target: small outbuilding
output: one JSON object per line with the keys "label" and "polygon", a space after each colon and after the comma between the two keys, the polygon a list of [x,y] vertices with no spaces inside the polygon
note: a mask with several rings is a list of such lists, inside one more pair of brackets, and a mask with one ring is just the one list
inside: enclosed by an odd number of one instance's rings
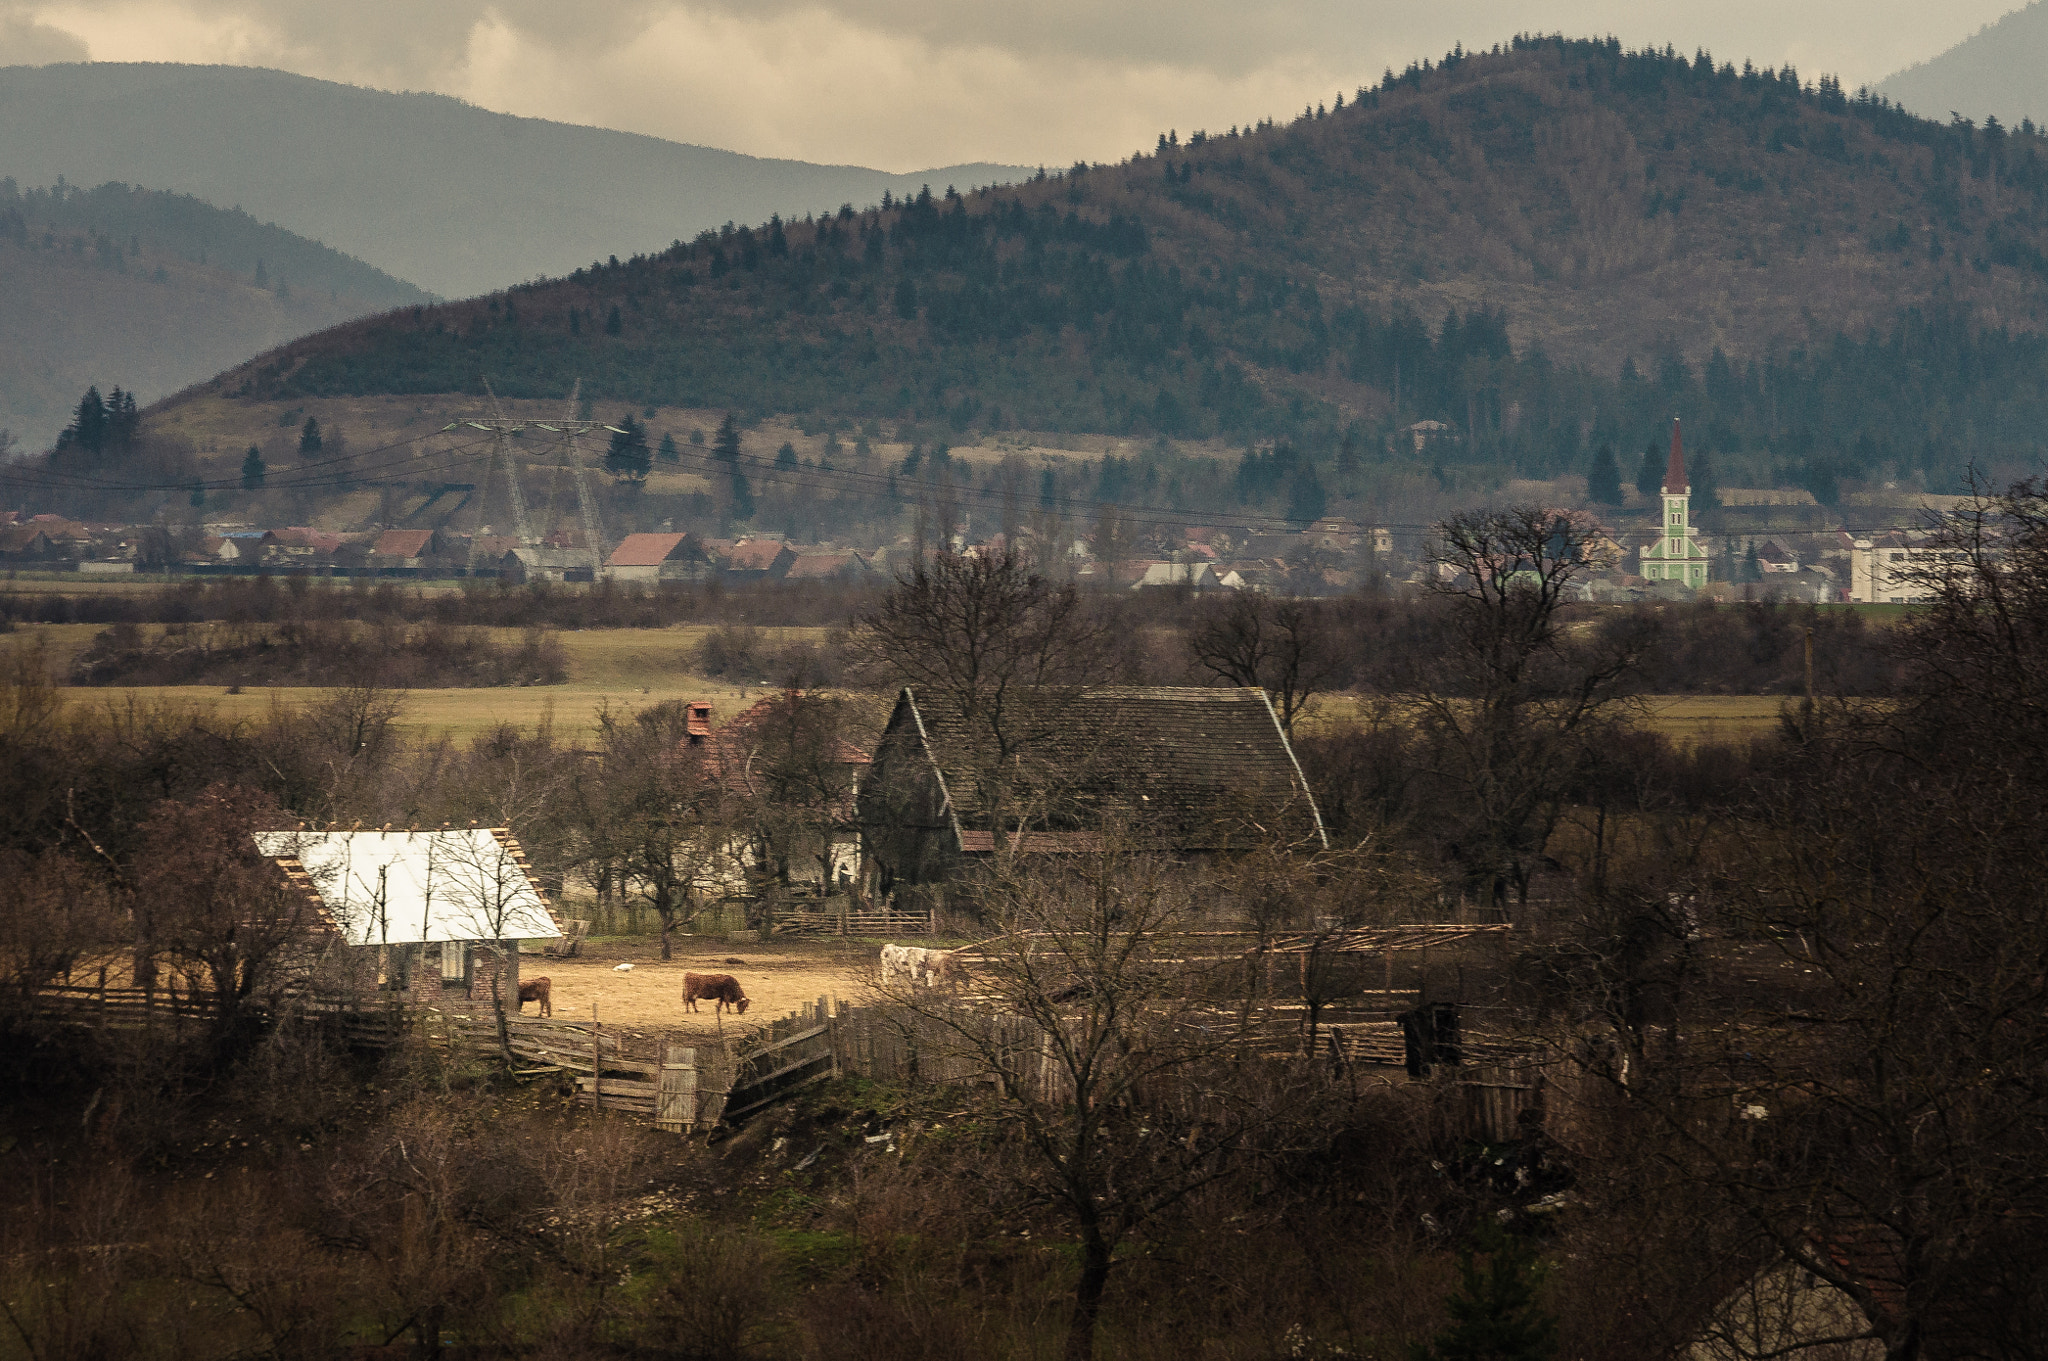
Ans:
{"label": "small outbuilding", "polygon": [[377,952],[383,986],[397,990],[457,987],[488,998],[492,981],[503,978],[507,999],[517,1000],[519,941],[558,938],[564,934],[519,844],[506,828],[381,831],[286,831],[255,834],[256,847],[314,900],[329,927],[347,947]]}

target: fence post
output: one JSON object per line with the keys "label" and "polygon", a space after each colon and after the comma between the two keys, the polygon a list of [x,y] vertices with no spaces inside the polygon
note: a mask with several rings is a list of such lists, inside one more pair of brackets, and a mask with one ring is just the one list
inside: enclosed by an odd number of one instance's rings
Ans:
{"label": "fence post", "polygon": [[594,1108],[601,1109],[602,1034],[601,1023],[598,1019],[598,1002],[592,1001],[593,1025],[592,1051],[593,1055],[592,1096]]}
{"label": "fence post", "polygon": [[697,1122],[698,1092],[698,1074],[695,1048],[670,1044],[666,1046],[664,1061],[659,1072],[656,1105],[656,1126],[678,1134],[691,1132]]}

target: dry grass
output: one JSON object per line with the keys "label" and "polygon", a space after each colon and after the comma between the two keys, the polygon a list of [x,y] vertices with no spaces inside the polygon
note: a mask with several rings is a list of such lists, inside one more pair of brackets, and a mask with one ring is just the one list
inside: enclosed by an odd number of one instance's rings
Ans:
{"label": "dry grass", "polygon": [[[409,689],[398,728],[414,738],[447,735],[460,742],[507,723],[529,726],[550,717],[561,735],[574,739],[593,732],[600,705],[630,712],[669,700],[709,699],[720,717],[728,717],[767,693],[761,686],[736,686],[694,674],[695,651],[709,627],[686,626],[655,630],[617,629],[574,631],[559,635],[569,663],[569,680],[563,685],[513,688]],[[250,687],[236,695],[219,686],[83,687],[67,691],[72,714],[85,716],[133,703],[191,708],[229,719],[254,719],[268,712],[273,705],[300,706],[315,702],[329,692],[319,687]],[[41,644],[52,666],[61,672],[103,627],[89,625],[32,625],[0,636],[0,655]],[[822,642],[826,629],[763,629],[777,643],[802,639]],[[519,630],[491,630],[501,641],[517,642]]]}

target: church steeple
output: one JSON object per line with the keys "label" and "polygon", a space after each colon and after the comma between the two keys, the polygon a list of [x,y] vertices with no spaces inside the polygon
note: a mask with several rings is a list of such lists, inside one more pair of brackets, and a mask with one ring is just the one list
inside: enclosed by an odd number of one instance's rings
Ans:
{"label": "church steeple", "polygon": [[1707,549],[1698,542],[1689,514],[1690,486],[1684,462],[1680,421],[1676,416],[1672,421],[1670,450],[1662,487],[1661,515],[1654,539],[1639,550],[1642,575],[1649,580],[1677,582],[1696,589],[1706,583],[1708,575]]}
{"label": "church steeple", "polygon": [[1662,488],[1663,494],[1668,496],[1689,495],[1689,489],[1682,451],[1680,420],[1675,415],[1672,419],[1670,452]]}

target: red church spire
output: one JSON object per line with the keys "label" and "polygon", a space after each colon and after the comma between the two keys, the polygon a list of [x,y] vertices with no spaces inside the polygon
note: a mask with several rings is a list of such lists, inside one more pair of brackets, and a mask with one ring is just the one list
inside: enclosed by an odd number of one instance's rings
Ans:
{"label": "red church spire", "polygon": [[1683,457],[1679,419],[1675,416],[1672,422],[1671,445],[1662,491],[1667,495],[1687,494],[1689,488]]}

